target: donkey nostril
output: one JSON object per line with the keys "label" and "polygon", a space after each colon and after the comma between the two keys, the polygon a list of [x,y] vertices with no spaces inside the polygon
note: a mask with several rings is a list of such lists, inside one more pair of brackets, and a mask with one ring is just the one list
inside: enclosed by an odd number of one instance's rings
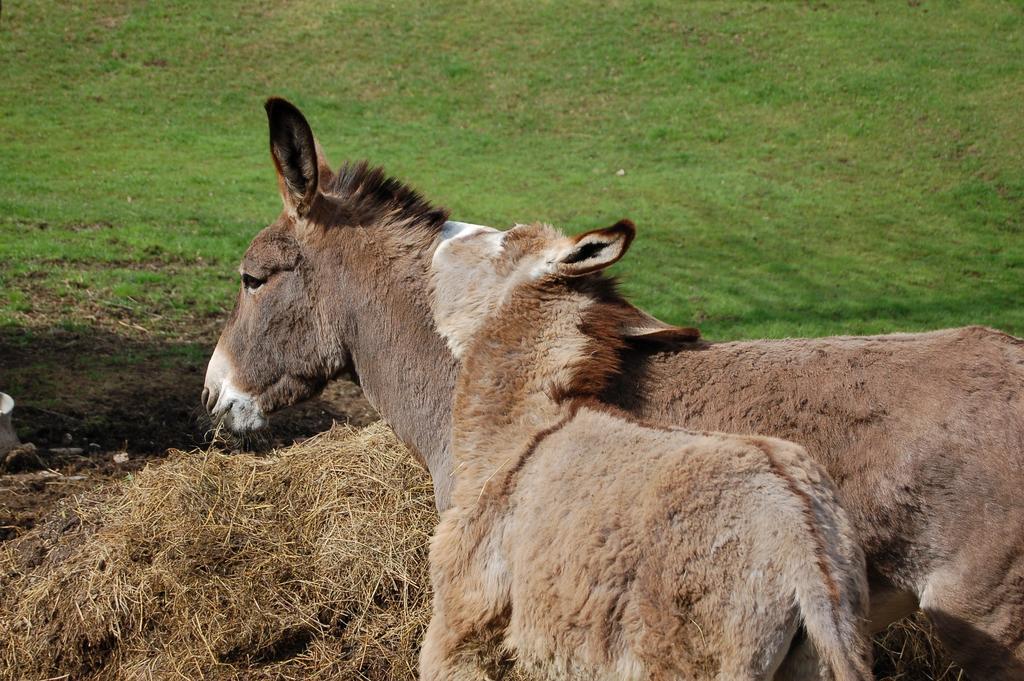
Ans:
{"label": "donkey nostril", "polygon": [[212,413],[216,400],[217,395],[211,391],[208,387],[204,387],[202,394],[202,402],[208,413]]}

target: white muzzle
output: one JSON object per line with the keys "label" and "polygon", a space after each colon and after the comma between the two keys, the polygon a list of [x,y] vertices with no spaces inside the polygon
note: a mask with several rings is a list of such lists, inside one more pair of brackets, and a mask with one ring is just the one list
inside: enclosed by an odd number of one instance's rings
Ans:
{"label": "white muzzle", "polygon": [[218,344],[208,364],[202,398],[204,406],[214,419],[235,433],[243,433],[260,429],[266,426],[268,421],[260,409],[253,396],[238,389],[232,381],[233,368],[228,356]]}

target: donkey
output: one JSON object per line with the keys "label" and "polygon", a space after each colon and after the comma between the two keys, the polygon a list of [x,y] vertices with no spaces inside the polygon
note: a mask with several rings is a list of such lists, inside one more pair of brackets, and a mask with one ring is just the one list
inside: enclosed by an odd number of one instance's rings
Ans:
{"label": "donkey", "polygon": [[[622,326],[621,374],[611,380],[601,398],[638,418],[706,430],[763,434],[799,442],[836,483],[866,555],[871,593],[871,627],[876,630],[923,607],[952,656],[977,679],[1024,679],[1024,341],[980,326],[918,334],[714,343],[693,340],[638,310]],[[304,116],[291,104],[275,98],[267,102],[271,151],[284,204],[280,217],[256,236],[241,261],[242,286],[208,367],[203,398],[209,411],[239,433],[265,425],[269,413],[312,396],[336,375],[352,374],[369,399],[432,475],[439,510],[450,506],[454,463],[450,452],[451,404],[458,364],[433,324],[428,293],[430,259],[443,237],[464,227],[405,185],[362,163],[332,172]]]}
{"label": "donkey", "polygon": [[[863,555],[830,480],[799,445],[772,438],[697,432],[642,423],[600,401],[608,381],[619,371],[622,323],[634,315],[601,270],[619,260],[634,237],[633,225],[626,221],[570,240],[546,225],[519,226],[512,230],[466,229],[440,243],[432,259],[435,324],[461,364],[454,397],[452,455],[457,465],[451,507],[443,513],[429,552],[435,604],[419,660],[422,681],[482,679],[509,653],[543,677],[557,679],[718,679],[731,681],[818,678],[845,681],[871,679],[866,633],[867,587]],[[801,624],[807,636],[791,646]]]}

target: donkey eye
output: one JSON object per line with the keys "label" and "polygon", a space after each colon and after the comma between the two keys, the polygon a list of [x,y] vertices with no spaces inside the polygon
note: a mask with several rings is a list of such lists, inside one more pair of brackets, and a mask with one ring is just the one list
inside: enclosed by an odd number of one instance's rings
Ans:
{"label": "donkey eye", "polygon": [[243,286],[250,291],[254,291],[259,288],[265,283],[265,279],[260,279],[245,273],[241,275]]}

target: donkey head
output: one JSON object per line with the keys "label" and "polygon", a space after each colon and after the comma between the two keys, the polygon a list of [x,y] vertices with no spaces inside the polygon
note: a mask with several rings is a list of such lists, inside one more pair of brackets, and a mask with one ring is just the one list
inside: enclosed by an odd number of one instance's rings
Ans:
{"label": "donkey head", "polygon": [[[360,333],[377,341],[368,355],[382,351],[393,334],[391,318],[403,315],[413,325],[417,307],[424,307],[424,334],[431,332],[426,304],[416,306],[415,291],[407,292],[397,283],[414,280],[417,269],[426,286],[426,264],[418,265],[418,252],[426,262],[448,213],[431,206],[415,192],[366,164],[346,165],[336,174],[332,173],[305,118],[292,104],[278,98],[267,101],[271,150],[284,207],[278,219],[255,237],[241,261],[238,299],[208,365],[202,401],[213,416],[237,434],[263,427],[269,413],[316,395],[335,375],[355,370],[352,347]],[[407,331],[411,341],[427,348],[431,345]]]}
{"label": "donkey head", "polygon": [[[574,278],[600,271],[619,260],[628,248],[636,232],[631,221],[623,220],[608,228],[593,231],[571,238],[546,225],[521,225],[504,232],[477,226],[468,226],[446,232],[433,256],[431,270],[433,285],[432,307],[438,332],[445,338],[456,357],[460,357],[470,339],[516,287],[529,283],[554,284],[565,278]],[[622,329],[624,334],[633,336],[671,328],[647,316],[647,328]],[[632,309],[629,320],[640,320],[641,311]]]}
{"label": "donkey head", "polygon": [[325,293],[318,281],[317,229],[309,222],[311,211],[321,197],[320,185],[331,180],[331,173],[306,120],[294,106],[281,99],[270,99],[266,105],[270,129],[270,147],[285,208],[279,218],[255,237],[242,259],[239,270],[241,282],[235,308],[223,330],[207,369],[203,399],[206,408],[233,431],[242,432],[264,427],[268,412],[314,395],[330,377],[344,368],[344,348],[316,342],[323,327],[321,298]]}

